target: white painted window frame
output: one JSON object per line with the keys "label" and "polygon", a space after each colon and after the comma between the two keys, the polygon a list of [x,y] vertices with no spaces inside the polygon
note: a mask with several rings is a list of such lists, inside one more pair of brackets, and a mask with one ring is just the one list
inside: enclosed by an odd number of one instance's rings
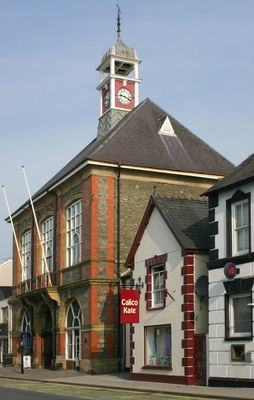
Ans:
{"label": "white painted window frame", "polygon": [[[153,366],[154,368],[159,367],[157,368],[164,367],[172,367],[172,329],[171,324],[164,324],[166,325],[148,326],[144,326],[145,332],[144,330],[145,338],[145,358],[144,362],[146,366]],[[165,346],[165,341],[166,343],[165,337],[166,329],[168,334],[170,335],[170,339],[167,344],[167,352],[165,347],[163,349],[163,345]],[[164,335],[161,335],[163,331]],[[159,343],[161,345],[158,347]]]}
{"label": "white painted window frame", "polygon": [[[82,351],[81,338],[81,311],[80,306],[77,313],[75,311],[73,307],[73,303],[78,301],[74,300],[73,300],[70,304],[67,310],[66,317],[66,360],[70,360],[74,361],[78,359],[79,361],[81,358]],[[69,313],[71,313],[72,319],[72,325],[68,327],[68,319]],[[79,324],[75,324],[75,322],[77,323]]]}
{"label": "white painted window frame", "polygon": [[22,277],[22,281],[27,281],[25,280],[31,279],[31,229],[29,229],[23,234],[21,238],[22,252],[22,262],[23,266]]}
{"label": "white painted window frame", "polygon": [[[229,296],[228,304],[229,310],[229,318],[228,322],[229,326],[228,325],[229,333],[229,337],[250,337],[252,334],[252,329],[248,332],[235,332],[234,325],[235,325],[234,314],[234,309],[233,300],[236,298],[240,298],[249,297],[249,300],[246,302],[249,303],[252,301],[252,296],[251,292],[245,292],[247,293],[243,293],[233,294]],[[251,306],[247,306],[250,310],[250,314],[251,312]],[[250,321],[250,328],[252,325],[252,321]]]}
{"label": "white painted window frame", "polygon": [[[160,308],[164,306],[164,301],[165,295],[164,297],[165,287],[165,265],[163,264],[158,264],[160,265],[155,265],[151,267],[152,283],[152,308]],[[156,285],[156,280],[160,281],[159,282],[159,286],[157,288]],[[159,297],[161,301],[157,302],[157,296]]]}
{"label": "white painted window frame", "polygon": [[[250,241],[249,234],[249,200],[245,199],[240,201],[236,202],[231,205],[232,225],[232,256],[235,256],[245,254],[249,252]],[[237,207],[241,206],[241,212],[242,214],[243,206],[247,204],[248,210],[248,219],[247,224],[244,224],[237,226]],[[243,233],[244,237],[244,241],[246,241],[246,246],[244,249],[240,250],[238,248],[238,237],[240,233]]]}
{"label": "white painted window frame", "polygon": [[25,312],[22,319],[21,328],[21,332],[31,332],[31,322],[28,316],[27,312]]}
{"label": "white painted window frame", "polygon": [[66,259],[66,263],[67,267],[77,264],[81,261],[82,236],[82,203],[81,199],[80,199],[69,206],[66,210],[66,252],[67,250]]}
{"label": "white painted window frame", "polygon": [[[50,272],[54,271],[53,270],[53,260],[54,238],[54,217],[50,216],[42,222],[41,227],[42,235],[42,243],[44,251],[44,253],[46,257],[47,265]],[[43,258],[43,256],[41,261],[42,269],[42,274],[43,274],[47,273],[46,268]]]}

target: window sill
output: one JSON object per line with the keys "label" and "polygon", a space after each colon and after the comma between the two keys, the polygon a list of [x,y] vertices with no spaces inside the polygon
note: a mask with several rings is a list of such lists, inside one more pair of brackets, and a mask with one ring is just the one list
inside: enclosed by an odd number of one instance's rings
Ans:
{"label": "window sill", "polygon": [[166,305],[162,305],[162,306],[155,307],[151,307],[146,310],[148,311],[153,311],[160,310],[166,307],[164,306]]}
{"label": "window sill", "polygon": [[164,370],[171,370],[173,369],[172,366],[167,366],[151,365],[145,365],[141,368],[144,369],[149,369]]}
{"label": "window sill", "polygon": [[227,261],[228,262],[232,262],[237,265],[246,263],[254,261],[254,252],[247,252],[246,254],[237,256],[232,256],[232,255],[225,258],[221,258],[211,261],[208,262],[208,269],[210,270],[224,267]]}
{"label": "window sill", "polygon": [[225,337],[225,341],[228,341],[226,342],[231,341],[251,341],[253,340],[253,336],[242,336],[240,337]]}

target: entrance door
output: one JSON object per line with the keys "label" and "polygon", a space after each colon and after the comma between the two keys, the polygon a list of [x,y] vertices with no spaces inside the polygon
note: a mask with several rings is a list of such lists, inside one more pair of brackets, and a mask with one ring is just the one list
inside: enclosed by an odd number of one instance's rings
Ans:
{"label": "entrance door", "polygon": [[43,357],[44,367],[48,369],[52,368],[53,352],[53,343],[52,324],[52,317],[50,309],[48,309],[46,319],[46,325],[44,333],[44,350]]}
{"label": "entrance door", "polygon": [[3,349],[4,345],[3,344],[3,340],[0,340],[0,363],[2,366],[3,362]]}
{"label": "entrance door", "polygon": [[194,334],[195,348],[194,361],[196,380],[195,384],[200,385],[206,385],[206,335],[204,334],[196,334],[195,336]]}
{"label": "entrance door", "polygon": [[53,344],[53,337],[52,332],[46,332],[44,339],[44,366],[47,370],[48,369],[52,368],[53,350],[52,352]]}

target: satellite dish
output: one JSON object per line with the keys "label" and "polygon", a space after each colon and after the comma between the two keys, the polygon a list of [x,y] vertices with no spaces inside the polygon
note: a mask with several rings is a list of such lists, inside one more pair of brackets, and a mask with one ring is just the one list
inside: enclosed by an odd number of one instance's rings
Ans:
{"label": "satellite dish", "polygon": [[207,275],[201,275],[197,280],[195,286],[195,292],[202,297],[206,297],[208,294],[208,279]]}

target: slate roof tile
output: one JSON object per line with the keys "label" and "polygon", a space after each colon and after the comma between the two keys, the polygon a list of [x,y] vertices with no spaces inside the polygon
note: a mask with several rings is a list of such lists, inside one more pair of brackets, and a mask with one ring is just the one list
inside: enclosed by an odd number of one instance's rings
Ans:
{"label": "slate roof tile", "polygon": [[182,247],[186,249],[195,249],[197,250],[208,251],[209,247],[209,241],[208,204],[206,200],[164,196],[153,196],[153,200],[155,205],[167,224]]}
{"label": "slate roof tile", "polygon": [[205,194],[208,194],[217,191],[225,190],[230,187],[239,185],[249,181],[253,181],[254,179],[254,153],[253,153],[239,165],[233,169],[231,173],[227,175],[222,179],[215,184],[212,188],[205,192]]}
{"label": "slate roof tile", "polygon": [[[130,112],[105,136],[99,139],[95,139],[87,146],[40,189],[35,195],[39,195],[49,187],[56,183],[86,160],[93,160],[139,166],[181,171],[213,174],[218,175],[224,175],[232,171],[233,165],[222,156],[149,99],[146,99]],[[168,116],[177,137],[172,137],[158,134],[159,130],[166,117]]]}

